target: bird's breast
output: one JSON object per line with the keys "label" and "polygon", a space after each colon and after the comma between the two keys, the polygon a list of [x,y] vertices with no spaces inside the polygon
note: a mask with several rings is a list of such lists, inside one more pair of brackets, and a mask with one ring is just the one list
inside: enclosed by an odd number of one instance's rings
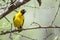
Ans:
{"label": "bird's breast", "polygon": [[14,21],[14,23],[15,27],[20,27],[23,23],[24,17],[16,17]]}

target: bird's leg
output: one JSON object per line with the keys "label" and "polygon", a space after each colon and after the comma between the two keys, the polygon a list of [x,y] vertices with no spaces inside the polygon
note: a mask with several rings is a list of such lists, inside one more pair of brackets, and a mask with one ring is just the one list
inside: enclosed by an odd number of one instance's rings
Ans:
{"label": "bird's leg", "polygon": [[17,32],[21,32],[22,31],[22,27],[21,26],[17,29],[20,31]]}

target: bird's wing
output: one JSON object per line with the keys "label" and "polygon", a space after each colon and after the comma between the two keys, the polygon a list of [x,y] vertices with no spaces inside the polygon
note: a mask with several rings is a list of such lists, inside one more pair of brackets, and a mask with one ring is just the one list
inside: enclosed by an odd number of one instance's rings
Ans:
{"label": "bird's wing", "polygon": [[24,18],[23,20],[23,22],[22,27],[24,23]]}

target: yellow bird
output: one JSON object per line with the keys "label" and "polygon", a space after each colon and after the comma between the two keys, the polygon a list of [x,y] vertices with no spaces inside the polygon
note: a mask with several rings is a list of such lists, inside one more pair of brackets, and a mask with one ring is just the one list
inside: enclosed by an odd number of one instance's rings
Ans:
{"label": "yellow bird", "polygon": [[22,9],[19,11],[18,12],[14,17],[13,19],[14,27],[18,29],[19,31],[17,32],[21,32],[23,30],[21,30],[24,23],[24,15],[26,11],[25,9]]}

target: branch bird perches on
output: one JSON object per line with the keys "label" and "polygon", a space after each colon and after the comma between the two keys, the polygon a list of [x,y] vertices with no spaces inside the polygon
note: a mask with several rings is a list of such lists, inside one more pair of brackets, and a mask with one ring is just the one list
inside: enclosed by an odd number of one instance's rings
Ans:
{"label": "branch bird perches on", "polygon": [[[50,28],[60,28],[60,27],[56,26],[57,27],[50,26],[52,27],[49,26],[47,27],[39,27],[27,28],[20,29],[23,31],[27,30],[38,29],[43,28],[41,29]],[[20,30],[15,29],[17,30],[5,31],[6,32],[1,31],[0,35],[4,35],[10,33],[18,32]]]}

